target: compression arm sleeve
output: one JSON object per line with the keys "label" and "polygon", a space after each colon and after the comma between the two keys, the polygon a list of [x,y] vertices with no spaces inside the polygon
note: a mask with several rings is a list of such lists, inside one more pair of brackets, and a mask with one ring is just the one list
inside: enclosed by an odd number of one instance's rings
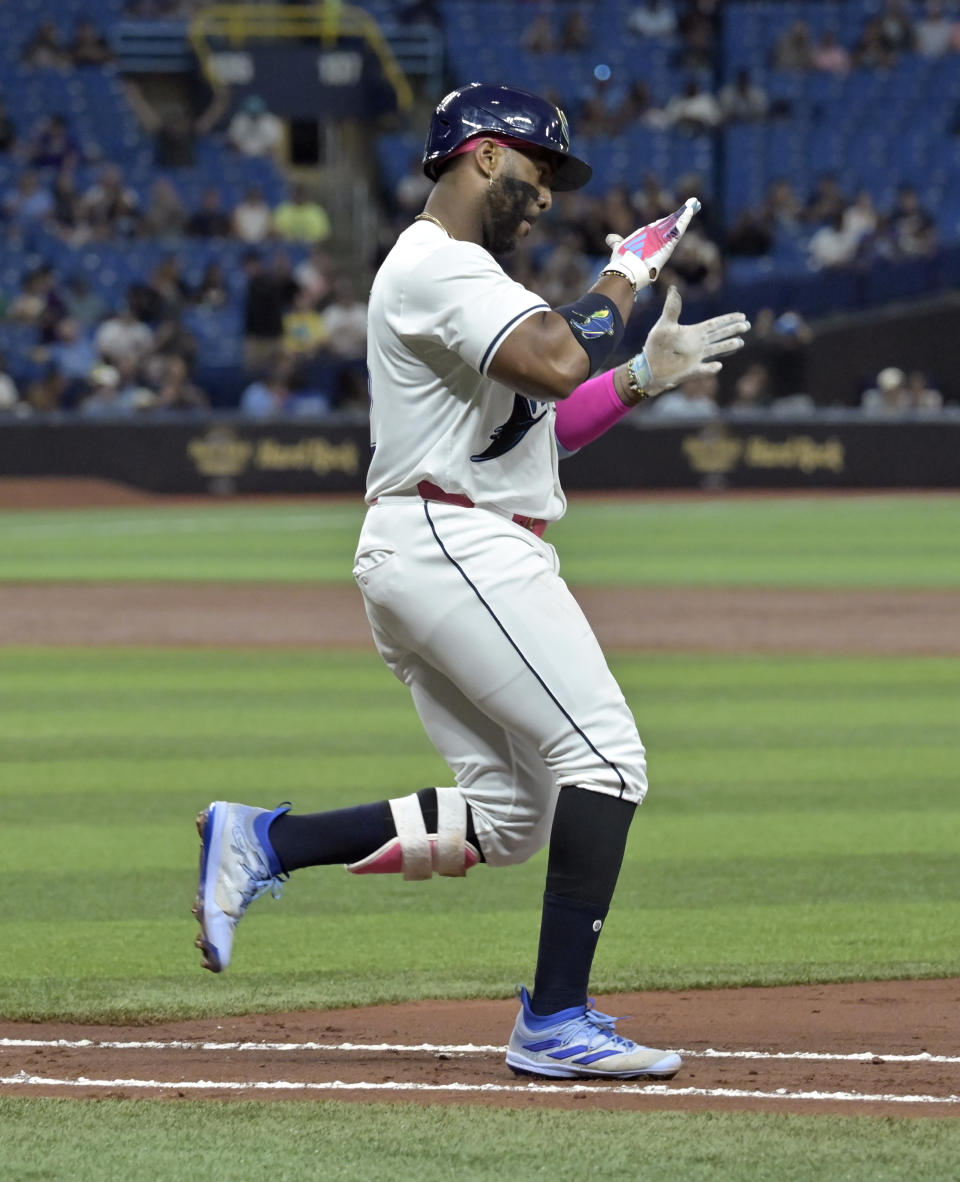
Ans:
{"label": "compression arm sleeve", "polygon": [[574,390],[568,398],[556,404],[555,435],[560,446],[566,454],[571,454],[599,437],[629,412],[632,408],[623,403],[616,391],[613,370],[609,370],[586,380]]}

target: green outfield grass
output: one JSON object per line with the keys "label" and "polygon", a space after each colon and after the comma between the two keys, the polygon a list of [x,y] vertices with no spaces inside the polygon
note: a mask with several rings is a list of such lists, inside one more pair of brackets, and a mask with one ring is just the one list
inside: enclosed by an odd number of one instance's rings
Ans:
{"label": "green outfield grass", "polygon": [[70,1179],[74,1182],[123,1182],[144,1177],[160,1181],[202,1178],[214,1182],[260,1182],[264,1179],[322,1179],[326,1182],[391,1179],[395,1182],[431,1182],[545,1179],[561,1182],[598,1176],[628,1180],[674,1177],[689,1182],[899,1182],[906,1178],[953,1182],[960,1153],[960,1126],[951,1121],[885,1121],[862,1117],[798,1117],[771,1115],[529,1111],[470,1107],[288,1102],[282,1104],[146,1101],[0,1100],[0,1162],[8,1179]]}
{"label": "green outfield grass", "polygon": [[[501,870],[478,867],[466,879],[411,883],[389,877],[355,878],[336,866],[294,875],[283,901],[259,900],[240,928],[233,967],[220,978],[200,970],[191,915],[197,848],[193,814],[213,797],[313,810],[405,793],[450,776],[427,742],[406,692],[371,653],[0,649],[0,846],[10,902],[0,917],[0,1012],[8,1016],[137,1019],[363,1003],[417,997],[509,996],[516,981],[532,978],[545,859]],[[597,960],[593,986],[598,990],[960,974],[960,902],[956,893],[960,662],[932,659],[677,656],[619,656],[613,663],[648,744],[652,789],[631,833],[627,862]]]}
{"label": "green outfield grass", "polygon": [[[605,503],[575,498],[569,514],[548,535],[560,551],[565,575],[574,582],[650,585],[960,587],[960,496],[900,497],[892,496],[696,501],[647,500]],[[315,503],[292,505],[221,505],[57,512],[0,513],[0,579],[37,580],[172,579],[348,582],[355,543],[363,513],[362,505]]]}

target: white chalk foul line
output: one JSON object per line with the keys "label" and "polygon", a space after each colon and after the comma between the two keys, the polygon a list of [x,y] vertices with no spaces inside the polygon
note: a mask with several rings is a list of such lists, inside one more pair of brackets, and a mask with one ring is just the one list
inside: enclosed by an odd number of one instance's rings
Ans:
{"label": "white chalk foul line", "polygon": [[[505,1045],[448,1044],[343,1043],[308,1042],[231,1042],[188,1040],[128,1040],[120,1041],[83,1039],[75,1040],[61,1039],[47,1040],[0,1038],[0,1048],[21,1048],[141,1050],[180,1050],[278,1052],[317,1051],[356,1052],[422,1052],[463,1056],[506,1053]],[[721,1059],[869,1062],[879,1058],[888,1063],[927,1063],[960,1064],[960,1056],[938,1055],[925,1052],[906,1054],[869,1051],[842,1053],[802,1051],[784,1052],[766,1052],[755,1050],[729,1050],[708,1048],[700,1050],[681,1049],[677,1053],[688,1059]]]}
{"label": "white chalk foul line", "polygon": [[62,1079],[31,1075],[22,1070],[18,1075],[0,1078],[0,1086],[154,1089],[179,1091],[200,1090],[315,1092],[319,1091],[517,1094],[622,1094],[639,1096],[692,1097],[771,1100],[840,1101],[859,1103],[960,1104],[960,1096],[877,1094],[850,1092],[790,1091],[784,1088],[771,1091],[716,1088],[677,1087],[664,1084],[633,1085],[629,1084],[586,1085],[573,1080],[561,1085],[531,1083],[525,1084],[472,1084],[462,1083],[432,1084],[409,1082],[292,1081],[282,1080],[258,1081],[224,1081],[210,1080],[164,1081],[137,1079],[96,1079],[82,1076],[75,1079]]}

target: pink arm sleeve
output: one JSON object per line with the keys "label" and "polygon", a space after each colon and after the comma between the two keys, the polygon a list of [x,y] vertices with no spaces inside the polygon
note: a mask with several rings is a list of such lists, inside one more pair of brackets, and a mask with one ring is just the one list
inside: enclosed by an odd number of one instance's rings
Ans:
{"label": "pink arm sleeve", "polygon": [[625,405],[617,394],[612,369],[588,379],[576,388],[566,400],[557,403],[555,431],[556,437],[562,448],[569,452],[575,451],[598,438],[633,408]]}

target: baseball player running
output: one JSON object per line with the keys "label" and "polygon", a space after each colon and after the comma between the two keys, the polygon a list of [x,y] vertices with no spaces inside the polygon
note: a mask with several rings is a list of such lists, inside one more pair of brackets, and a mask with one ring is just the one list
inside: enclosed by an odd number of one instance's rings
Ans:
{"label": "baseball player running", "polygon": [[645,751],[636,724],[583,613],[560,576],[556,552],[542,534],[566,510],[557,461],[598,437],[638,403],[693,375],[717,372],[750,325],[736,312],[694,325],[679,325],[680,297],[672,288],[640,354],[615,369],[605,369],[638,293],[655,279],[700,206],[696,200],[624,239],[610,236],[611,257],[594,286],[575,303],[555,309],[506,275],[498,263],[551,207],[552,193],[583,186],[591,168],[571,153],[565,114],[547,100],[511,87],[473,83],[451,93],[436,107],[422,163],[434,186],[424,211],[403,231],[375,277],[369,303],[369,363],[373,453],[354,571],[379,653],[408,688],[427,734],[452,769],[455,783],[384,801],[314,815],[215,801],[200,816],[201,864],[196,907],[204,967],[220,973],[230,961],[236,926],[251,902],[301,867],[342,863],[354,874],[398,873],[409,879],[463,875],[480,861],[496,867],[523,861],[550,843],[533,993],[524,989],[505,1061],[516,1072],[552,1077],[672,1078],[681,1065],[678,1054],[639,1044],[615,1032],[615,1019],[594,1009],[587,996],[592,960],[618,878],[631,819],[647,790]]}

